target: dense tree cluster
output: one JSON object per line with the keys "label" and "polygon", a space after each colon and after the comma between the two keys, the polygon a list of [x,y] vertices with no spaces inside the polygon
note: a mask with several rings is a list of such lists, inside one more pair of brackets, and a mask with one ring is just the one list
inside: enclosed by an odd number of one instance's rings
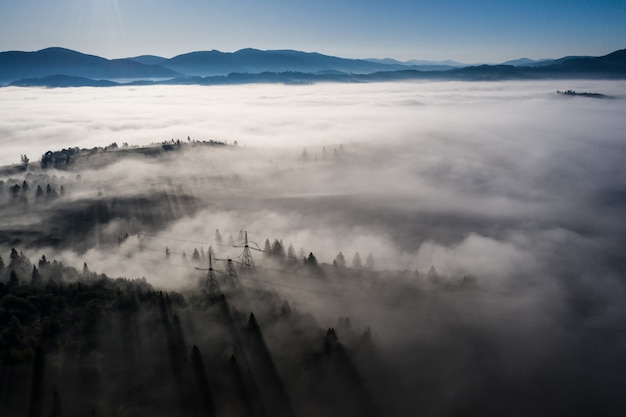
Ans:
{"label": "dense tree cluster", "polygon": [[10,178],[5,181],[0,179],[0,207],[12,207],[18,205],[21,207],[26,207],[30,204],[42,204],[53,201],[61,197],[65,196],[66,188],[61,179],[44,175],[34,175],[29,173],[22,179]]}
{"label": "dense tree cluster", "polygon": [[[255,313],[243,314],[249,301],[240,288],[226,297],[208,298],[198,291],[186,295],[156,291],[143,280],[113,279],[92,272],[85,262],[81,272],[44,256],[34,265],[15,248],[3,266],[0,279],[0,411],[7,416],[79,415],[230,416],[378,416],[362,380],[355,377],[359,372],[334,327],[325,335],[310,317],[295,312],[288,303],[271,292],[258,289],[253,291]],[[339,326],[354,353],[366,346],[342,318]],[[326,399],[337,396],[331,405]]]}

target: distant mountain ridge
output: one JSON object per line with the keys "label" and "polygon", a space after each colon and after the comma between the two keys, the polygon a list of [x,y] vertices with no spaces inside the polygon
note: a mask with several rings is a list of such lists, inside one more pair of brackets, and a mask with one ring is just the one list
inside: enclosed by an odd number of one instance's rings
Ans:
{"label": "distant mountain ridge", "polygon": [[69,76],[111,80],[120,79],[145,78],[170,78],[182,75],[172,70],[156,65],[148,65],[128,59],[118,59],[110,60],[97,56],[85,54],[64,48],[53,47],[34,52],[11,51],[0,53],[0,81],[13,81],[24,78],[33,78],[46,77],[54,75],[65,75]]}
{"label": "distant mountain ridge", "polygon": [[397,70],[407,68],[403,65],[377,63],[364,60],[342,58],[320,54],[315,52],[306,52],[291,50],[272,50],[264,51],[256,49],[249,48],[230,53],[215,50],[192,52],[187,54],[179,55],[161,63],[164,66],[178,72],[192,76],[203,76],[226,75],[230,73],[253,73],[293,71],[300,72],[339,71],[349,73],[369,73],[393,69]]}
{"label": "distant mountain ridge", "polygon": [[[323,81],[352,82],[387,81],[417,79],[478,81],[482,80],[591,78],[596,79],[626,79],[626,48],[600,57],[586,57],[574,56],[551,60],[534,61],[524,58],[497,65],[451,66],[442,62],[455,63],[454,61],[408,61],[404,63],[388,58],[381,60],[364,60],[340,58],[317,53],[291,50],[273,50],[265,51],[249,48],[230,53],[213,50],[187,53],[170,58],[148,55],[111,60],[62,48],[49,48],[36,52],[0,52],[0,85],[64,87],[69,86],[107,86],[131,83],[135,85],[158,84],[238,84],[252,82],[314,83]],[[408,65],[412,62],[432,65]]]}

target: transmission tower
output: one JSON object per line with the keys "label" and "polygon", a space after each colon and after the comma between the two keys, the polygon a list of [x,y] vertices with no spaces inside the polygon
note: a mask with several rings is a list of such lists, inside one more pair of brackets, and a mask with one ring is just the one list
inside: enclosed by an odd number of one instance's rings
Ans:
{"label": "transmission tower", "polygon": [[228,284],[235,288],[239,287],[239,282],[236,270],[233,262],[232,259],[228,259],[227,262],[227,280]]}
{"label": "transmission tower", "polygon": [[209,267],[207,276],[205,284],[205,292],[211,297],[215,297],[220,295],[220,291],[218,282],[215,275],[212,264],[212,255],[209,251]]}
{"label": "transmission tower", "polygon": [[[258,246],[255,242],[249,241],[248,240],[247,230],[244,234],[244,242],[234,246],[239,248],[243,247],[243,251],[241,256],[241,268],[242,272],[246,273],[250,273],[254,272],[255,267],[253,259],[251,253],[251,249],[263,252]],[[250,244],[254,245],[251,248]]]}

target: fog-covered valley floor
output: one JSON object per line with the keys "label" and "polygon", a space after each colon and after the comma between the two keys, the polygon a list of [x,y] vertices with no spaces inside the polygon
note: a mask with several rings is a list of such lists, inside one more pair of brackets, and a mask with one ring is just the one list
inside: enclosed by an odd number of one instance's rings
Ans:
{"label": "fog-covered valley floor", "polygon": [[[626,82],[575,81],[501,83],[388,83],[348,85],[41,89],[0,88],[0,163],[11,164],[0,172],[1,335],[2,371],[0,402],[10,415],[44,415],[63,407],[66,415],[95,411],[97,415],[430,415],[622,415],[626,407],[622,389],[626,383],[626,254],[626,222]],[[205,294],[209,251],[223,298]],[[610,99],[557,95],[556,89],[605,93]],[[247,231],[255,272],[244,272],[243,246]],[[232,258],[239,285],[230,284],[226,260]],[[42,170],[38,159],[49,149],[51,162]],[[137,280],[105,280],[100,274]],[[24,153],[30,158],[28,168],[19,162]],[[49,307],[49,293],[61,307]]]}

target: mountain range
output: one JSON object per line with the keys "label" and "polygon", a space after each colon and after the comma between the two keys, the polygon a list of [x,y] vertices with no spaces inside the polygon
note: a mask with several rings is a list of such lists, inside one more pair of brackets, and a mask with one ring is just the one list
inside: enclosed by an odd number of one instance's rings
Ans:
{"label": "mountain range", "polygon": [[495,65],[467,65],[454,61],[419,61],[415,60],[403,62],[388,58],[382,59],[349,59],[308,52],[289,50],[271,50],[265,51],[249,48],[230,53],[215,50],[193,52],[169,58],[147,55],[111,60],[63,48],[53,47],[34,52],[10,51],[0,53],[0,85],[61,87],[66,86],[108,86],[124,84],[224,84],[257,82],[308,83],[324,81],[358,82],[417,79],[455,80],[555,79],[574,78],[615,79],[626,79],[626,48],[600,57],[572,56],[555,59],[533,60],[522,58]]}

